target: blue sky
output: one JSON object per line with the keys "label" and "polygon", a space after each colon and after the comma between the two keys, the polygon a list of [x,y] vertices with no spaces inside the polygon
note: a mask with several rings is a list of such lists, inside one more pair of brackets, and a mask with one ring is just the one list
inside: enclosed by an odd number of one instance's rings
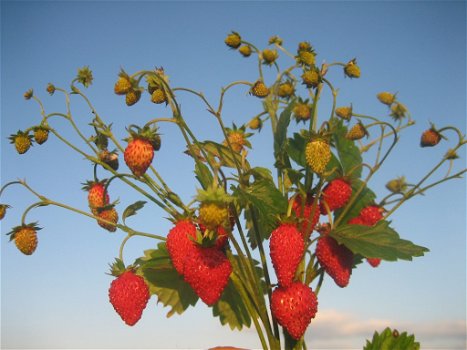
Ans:
{"label": "blue sky", "polygon": [[[411,181],[420,178],[449,147],[444,141],[440,149],[422,149],[418,147],[420,133],[432,122],[439,126],[453,124],[466,131],[466,3],[445,1],[383,2],[280,2],[150,2],[90,2],[1,1],[1,183],[24,177],[39,193],[87,211],[86,195],[81,189],[81,183],[92,178],[92,166],[53,138],[22,156],[18,156],[6,139],[9,135],[40,121],[39,110],[35,102],[23,100],[23,93],[31,87],[43,101],[47,112],[65,110],[61,95],[48,96],[44,88],[50,82],[67,89],[78,68],[87,65],[93,70],[95,82],[86,92],[103,118],[114,123],[114,129],[120,139],[125,138],[125,125],[170,115],[163,106],[154,106],[147,99],[129,109],[113,91],[113,85],[121,66],[129,72],[163,66],[170,77],[172,85],[189,87],[202,92],[215,104],[222,87],[235,80],[257,80],[256,62],[228,49],[222,41],[232,29],[259,47],[266,47],[269,36],[278,35],[284,39],[284,46],[293,52],[299,41],[310,41],[316,49],[318,62],[346,61],[356,57],[362,69],[361,80],[344,79],[342,72],[330,73],[329,77],[339,89],[338,105],[350,104],[363,113],[385,116],[388,112],[374,97],[380,91],[397,91],[399,99],[409,107],[417,124],[405,132],[393,156],[371,184],[380,199],[387,194],[384,185],[391,178],[404,175]],[[39,208],[29,215],[30,220],[40,220],[39,246],[33,257],[22,256],[4,235],[20,222],[22,210],[35,199],[22,189],[13,187],[6,190],[0,201],[14,207],[1,223],[1,320],[2,348],[205,348],[226,343],[255,349],[259,344],[253,329],[237,333],[221,327],[208,308],[200,303],[183,315],[165,319],[166,310],[152,298],[141,320],[134,328],[125,326],[108,302],[107,292],[111,279],[106,273],[108,265],[117,254],[124,233],[108,234],[92,221],[59,208]],[[342,290],[328,280],[320,293],[319,312],[306,334],[311,348],[336,349],[360,348],[375,330],[390,326],[416,333],[424,348],[465,349],[466,313],[466,182],[462,179],[445,184],[406,204],[392,218],[392,225],[402,236],[430,249],[430,253],[411,262],[383,263],[377,270],[363,265],[353,273],[350,286]],[[155,157],[155,166],[185,201],[196,194],[191,161],[183,154],[182,138],[173,126],[162,125],[163,145]],[[199,101],[183,94],[180,99],[187,121],[200,138],[221,138],[215,123]],[[225,117],[227,124],[247,122],[262,107],[239,86],[226,98]],[[147,207],[135,218],[127,220],[137,229],[166,236],[171,225],[157,207]],[[270,135],[265,130],[252,139],[251,163],[261,166],[272,165]],[[148,239],[134,238],[126,245],[125,258],[131,261],[156,243]],[[120,198],[119,211],[139,198],[123,186],[117,185],[112,189],[112,199]],[[79,125],[85,128],[91,117],[81,100],[73,99],[72,108]],[[323,116],[329,108],[329,96],[323,96]],[[55,119],[54,127],[70,131],[63,122]],[[460,153],[459,168],[465,167],[465,150]]]}

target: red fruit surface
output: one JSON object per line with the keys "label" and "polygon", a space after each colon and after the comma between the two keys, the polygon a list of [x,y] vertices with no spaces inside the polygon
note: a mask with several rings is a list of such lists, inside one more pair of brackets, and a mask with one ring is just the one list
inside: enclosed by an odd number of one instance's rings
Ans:
{"label": "red fruit surface", "polygon": [[318,206],[313,208],[314,197],[310,195],[307,196],[305,204],[303,201],[302,196],[298,195],[295,199],[292,208],[297,218],[301,219],[301,223],[299,226],[300,231],[306,241],[309,237],[317,224],[319,220],[320,214],[320,210]]}
{"label": "red fruit surface", "polygon": [[348,221],[349,224],[362,225],[366,225],[363,219],[359,216],[354,218],[353,218]]}
{"label": "red fruit surface", "polygon": [[375,268],[379,266],[381,262],[381,259],[377,258],[368,258],[366,259],[369,264],[373,267]]}
{"label": "red fruit surface", "polygon": [[270,252],[271,260],[277,276],[279,285],[285,287],[291,285],[295,276],[296,270],[303,256],[305,248],[304,240],[302,235],[298,230],[296,226],[292,224],[282,224],[272,232],[270,239]]}
{"label": "red fruit surface", "polygon": [[272,314],[280,325],[286,329],[290,336],[297,340],[302,337],[311,321],[311,319],[315,317],[318,304],[316,295],[311,288],[300,282],[296,282],[288,287],[278,287],[272,292],[271,303],[271,310]]}
{"label": "red fruit surface", "polygon": [[127,325],[132,326],[139,321],[150,297],[149,289],[143,278],[130,271],[126,271],[114,280],[113,280],[109,289],[109,299],[115,310]]}
{"label": "red fruit surface", "polygon": [[360,216],[363,221],[365,225],[372,226],[374,225],[383,218],[382,214],[383,210],[381,207],[372,205],[374,206],[368,206],[362,209],[359,216]]}
{"label": "red fruit surface", "polygon": [[227,285],[232,271],[232,266],[224,253],[215,247],[204,248],[196,245],[195,249],[188,251],[184,265],[184,279],[191,286],[194,291],[206,304],[210,306],[216,303],[220,298],[223,291]]}
{"label": "red fruit surface", "polygon": [[154,149],[149,140],[139,138],[135,138],[130,141],[127,146],[124,152],[124,158],[125,162],[135,176],[142,176],[146,171],[150,165],[153,159],[154,155]]}
{"label": "red fruit surface", "polygon": [[341,208],[346,205],[350,198],[352,194],[352,190],[351,186],[348,181],[341,178],[337,178],[328,183],[322,192],[320,200],[320,211],[323,216],[328,214],[325,204],[326,204],[331,212],[337,209]]}
{"label": "red fruit surface", "polygon": [[325,270],[328,275],[331,276],[337,285],[342,288],[348,285],[352,271],[353,261],[353,253],[348,248],[343,245],[339,245],[335,239],[329,236],[322,236],[318,241],[316,248],[316,256],[320,264]]}
{"label": "red fruit surface", "polygon": [[184,266],[184,261],[189,251],[195,249],[195,243],[189,238],[190,236],[194,238],[196,237],[196,227],[191,221],[187,220],[182,220],[177,222],[173,228],[169,232],[167,236],[166,244],[169,255],[172,261],[174,267],[179,274],[183,276]]}

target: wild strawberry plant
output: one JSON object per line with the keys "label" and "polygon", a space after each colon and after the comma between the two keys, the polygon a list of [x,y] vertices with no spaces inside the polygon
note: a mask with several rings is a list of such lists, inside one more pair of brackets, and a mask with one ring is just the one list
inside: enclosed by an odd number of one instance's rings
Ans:
{"label": "wild strawberry plant", "polygon": [[[420,146],[431,147],[447,142],[447,134],[452,133],[457,139],[426,175],[409,183],[402,177],[387,181],[388,196],[378,200],[368,184],[392,153],[404,130],[415,123],[406,107],[394,93],[382,92],[377,95],[379,102],[387,105],[389,116],[379,118],[365,114],[352,106],[339,106],[338,89],[327,78],[329,70],[340,70],[348,79],[358,79],[361,73],[356,58],[340,62],[318,64],[315,50],[309,42],[300,42],[294,52],[288,51],[279,37],[272,37],[264,51],[243,39],[233,31],[225,40],[226,45],[257,62],[258,74],[254,81],[234,81],[221,89],[217,107],[200,92],[189,88],[172,86],[163,69],[145,70],[131,74],[121,70],[114,86],[114,93],[123,97],[126,105],[131,106],[146,98],[170,115],[127,126],[127,138],[120,140],[112,130],[112,123],[101,116],[82,89],[92,85],[93,75],[88,66],[80,69],[69,90],[49,84],[46,89],[50,95],[61,94],[65,97],[65,111],[48,113],[39,97],[29,89],[23,97],[38,102],[42,119],[39,124],[12,134],[9,138],[19,154],[27,152],[33,143],[45,144],[49,137],[55,137],[94,165],[93,179],[83,183],[89,202],[78,208],[56,201],[41,194],[24,180],[11,181],[2,187],[0,194],[9,186],[24,186],[37,200],[24,210],[20,223],[8,234],[22,253],[30,256],[37,247],[39,225],[27,220],[29,212],[37,207],[58,206],[92,219],[105,230],[123,234],[121,246],[110,271],[114,278],[109,289],[109,300],[123,320],[130,326],[139,321],[150,297],[154,297],[169,309],[168,318],[202,302],[211,307],[213,315],[232,329],[254,326],[264,349],[305,349],[304,334],[319,314],[319,293],[325,280],[345,288],[361,264],[368,263],[375,268],[385,261],[408,260],[424,255],[428,249],[401,238],[388,221],[391,215],[409,200],[444,182],[461,177],[467,169],[455,170],[458,150],[467,143],[465,137],[457,128],[449,126],[438,128],[432,125],[421,135]],[[192,158],[195,176],[199,183],[194,200],[186,204],[159,172],[155,152],[165,152],[161,147],[165,123],[175,123],[186,144],[186,154]],[[190,120],[184,117],[178,98],[181,94],[192,94],[200,100],[218,126],[218,136],[213,140],[200,140],[190,127]],[[262,111],[249,119],[226,127],[223,115],[224,101],[233,87],[241,87],[260,103]],[[157,205],[168,214],[173,226],[165,235],[137,231],[125,221],[148,205]],[[256,133],[270,131],[274,163],[267,168],[251,165],[250,154]],[[123,253],[127,241],[136,235],[157,240],[133,262],[124,262]],[[112,184],[121,182],[140,195],[141,199],[118,212]],[[71,111],[71,98],[83,99],[93,114],[88,130],[78,126]],[[62,118],[72,126],[80,143],[67,139],[54,124],[55,118]],[[317,115],[320,98],[326,93],[333,97],[329,115]],[[283,55],[290,63],[284,68],[279,67],[278,58]],[[1,203],[0,214],[2,218],[11,206]],[[275,72],[275,78],[269,79],[266,70]],[[193,169],[185,169],[183,175],[191,176]],[[294,120],[299,126],[297,131],[291,131]]]}

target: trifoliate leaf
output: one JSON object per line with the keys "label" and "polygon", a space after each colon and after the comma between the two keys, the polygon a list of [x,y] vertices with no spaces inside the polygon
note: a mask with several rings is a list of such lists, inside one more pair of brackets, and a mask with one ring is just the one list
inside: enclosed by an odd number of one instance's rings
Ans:
{"label": "trifoliate leaf", "polygon": [[377,331],[374,334],[371,342],[367,340],[363,350],[420,350],[420,343],[415,341],[414,335],[408,335],[407,332],[400,333],[396,330],[391,330],[388,326],[380,335]]}

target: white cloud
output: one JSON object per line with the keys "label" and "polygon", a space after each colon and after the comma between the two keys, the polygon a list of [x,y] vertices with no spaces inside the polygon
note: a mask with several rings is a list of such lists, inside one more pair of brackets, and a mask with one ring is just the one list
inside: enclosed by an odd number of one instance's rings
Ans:
{"label": "white cloud", "polygon": [[367,339],[371,339],[374,331],[381,331],[388,327],[395,328],[402,332],[406,331],[410,334],[415,334],[416,340],[420,342],[423,349],[466,349],[466,320],[450,320],[428,321],[417,323],[398,322],[390,319],[363,319],[355,315],[348,313],[344,313],[334,310],[320,310],[316,317],[312,322],[306,335],[307,343],[310,349],[362,349]]}

